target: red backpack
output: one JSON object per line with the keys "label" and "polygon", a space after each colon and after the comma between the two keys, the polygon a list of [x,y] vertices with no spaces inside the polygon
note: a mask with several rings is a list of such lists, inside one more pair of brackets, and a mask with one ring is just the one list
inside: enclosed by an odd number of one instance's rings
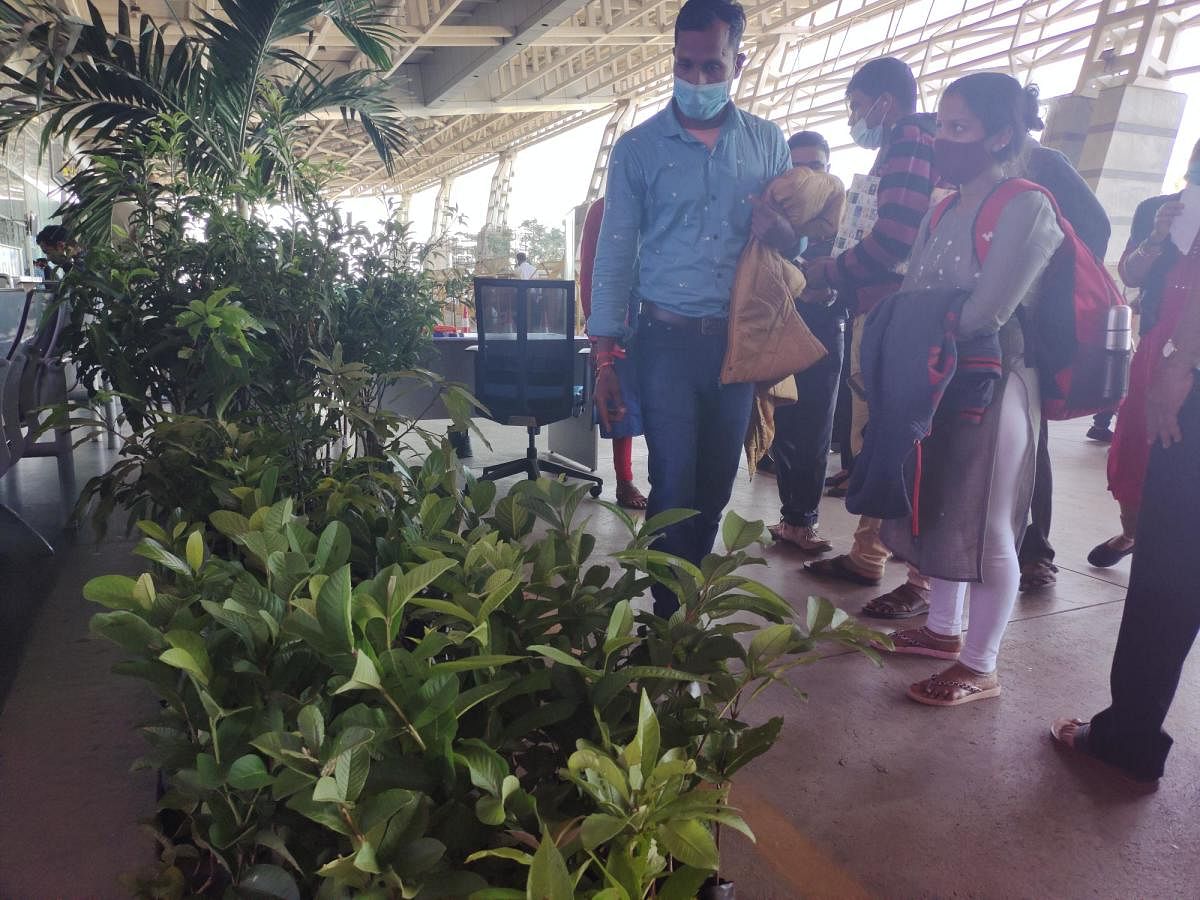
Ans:
{"label": "red backpack", "polygon": [[[1006,205],[1019,193],[1037,190],[1049,199],[1065,238],[1047,265],[1040,284],[1038,299],[1031,309],[1023,310],[1027,350],[1040,376],[1043,417],[1054,421],[1088,416],[1114,408],[1114,398],[1105,396],[1105,341],[1109,310],[1126,302],[1108,272],[1076,234],[1049,191],[1032,181],[1011,178],[998,185],[983,203],[974,222],[975,256],[981,265],[986,258],[991,237]],[[957,193],[943,200],[932,213],[930,228],[934,228],[957,198]]]}

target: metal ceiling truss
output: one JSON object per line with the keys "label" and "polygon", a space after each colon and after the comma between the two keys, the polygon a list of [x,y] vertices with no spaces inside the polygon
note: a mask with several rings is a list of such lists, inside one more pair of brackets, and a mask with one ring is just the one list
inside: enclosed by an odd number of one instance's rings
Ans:
{"label": "metal ceiling truss", "polygon": [[[349,196],[385,191],[412,194],[598,117],[610,117],[588,194],[600,191],[611,143],[633,122],[633,110],[660,103],[669,94],[674,21],[682,0],[377,0],[388,11],[399,40],[388,79],[396,105],[407,115],[412,140],[391,177],[383,170],[358,126],[335,117],[314,121],[304,136],[306,158],[337,164],[336,189]],[[891,53],[908,61],[918,74],[923,108],[931,109],[946,83],[970,71],[1005,69],[1021,80],[1037,80],[1039,69],[1078,64],[1079,91],[1093,92],[1107,83],[1137,77],[1162,77],[1200,71],[1200,65],[1172,65],[1171,51],[1180,32],[1200,23],[1200,0],[746,0],[748,25],[743,47],[750,58],[738,85],[738,103],[790,131],[844,120],[844,89],[855,68],[870,58]],[[294,48],[329,72],[344,71],[365,64],[345,38],[322,16]],[[218,8],[214,0],[139,0],[140,10],[185,34],[198,10]],[[115,17],[116,0],[101,0],[98,5]]]}
{"label": "metal ceiling truss", "polygon": [[[907,60],[919,77],[922,108],[932,109],[942,89],[952,80],[973,70],[1006,70],[1022,81],[1035,81],[1041,68],[1078,63],[1081,88],[1093,92],[1104,83],[1137,76],[1166,76],[1199,69],[1169,67],[1170,48],[1179,32],[1200,22],[1200,0],[1137,2],[1130,0],[794,0],[761,3],[745,2],[749,20],[744,47],[750,58],[738,84],[738,103],[790,131],[845,120],[844,89],[855,69],[867,60],[887,53]],[[601,191],[607,151],[633,118],[613,113],[618,101],[631,107],[660,103],[670,90],[672,27],[679,0],[594,0],[551,33],[557,36],[576,35],[579,39],[539,40],[498,67],[488,78],[487,93],[497,104],[604,100],[602,109],[525,114],[483,113],[450,119],[425,131],[399,166],[394,182],[413,192],[493,160],[501,150],[513,151],[603,114],[611,116],[589,190],[589,198]],[[354,194],[388,188],[385,172],[355,183]]]}

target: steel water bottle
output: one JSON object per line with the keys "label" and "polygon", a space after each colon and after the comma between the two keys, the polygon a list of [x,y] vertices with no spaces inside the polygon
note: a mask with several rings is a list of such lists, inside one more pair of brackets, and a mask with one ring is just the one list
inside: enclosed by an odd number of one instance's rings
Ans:
{"label": "steel water bottle", "polygon": [[1132,310],[1127,304],[1111,307],[1108,313],[1105,342],[1104,386],[1103,399],[1116,405],[1125,395],[1129,387],[1130,365],[1133,351],[1132,324]]}

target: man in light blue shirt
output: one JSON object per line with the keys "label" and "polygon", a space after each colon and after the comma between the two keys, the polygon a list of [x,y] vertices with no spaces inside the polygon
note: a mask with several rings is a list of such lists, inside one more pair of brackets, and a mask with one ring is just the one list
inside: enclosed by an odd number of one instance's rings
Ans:
{"label": "man in light blue shirt", "polygon": [[[741,5],[725,0],[687,0],[675,22],[675,91],[669,107],[621,137],[613,151],[592,284],[592,312],[588,321],[597,373],[595,396],[600,418],[608,426],[626,413],[613,360],[626,340],[635,346],[651,487],[647,516],[672,508],[698,509],[698,516],[665,529],[655,547],[697,563],[710,552],[737,473],[753,400],[753,384],[720,385],[720,371],[726,347],[728,310],[737,262],[751,233],[790,255],[800,242],[787,221],[758,198],[768,183],[791,167],[788,145],[778,127],[736,108],[730,99],[731,84],[746,60],[738,49],[746,21]],[[675,597],[661,584],[654,589],[656,614],[669,615],[679,606]]]}

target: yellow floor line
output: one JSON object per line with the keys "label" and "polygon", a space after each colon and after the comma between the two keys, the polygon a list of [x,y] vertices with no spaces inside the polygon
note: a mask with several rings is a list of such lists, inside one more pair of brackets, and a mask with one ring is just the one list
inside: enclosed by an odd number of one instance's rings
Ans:
{"label": "yellow floor line", "polygon": [[835,861],[827,852],[801,833],[775,806],[752,787],[742,784],[734,789],[731,802],[751,827],[756,837],[755,856],[769,865],[784,883],[795,892],[792,896],[798,898],[834,898],[838,900],[868,900],[873,896],[858,880]]}

